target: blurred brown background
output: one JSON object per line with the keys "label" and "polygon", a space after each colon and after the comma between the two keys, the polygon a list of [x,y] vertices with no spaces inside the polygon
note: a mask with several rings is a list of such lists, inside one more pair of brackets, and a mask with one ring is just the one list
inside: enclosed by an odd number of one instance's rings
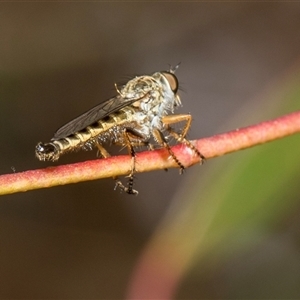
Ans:
{"label": "blurred brown background", "polygon": [[[2,174],[12,173],[12,166],[17,172],[54,165],[40,162],[34,157],[34,147],[38,141],[49,141],[56,129],[74,117],[115,94],[114,84],[134,75],[162,70],[181,62],[177,75],[180,81],[183,106],[179,111],[193,113],[193,122],[189,138],[198,138],[233,129],[227,121],[246,105],[250,105],[271,81],[280,76],[300,57],[300,3],[140,3],[134,2],[96,3],[43,3],[31,2],[27,3],[0,3],[0,45],[1,151],[0,170]],[[0,202],[0,299],[117,299],[124,298],[131,273],[141,250],[167,209],[177,188],[183,181],[177,170],[138,174],[136,181],[139,197],[133,197],[114,191],[114,182],[110,179],[34,191],[1,197]],[[204,297],[200,290],[190,286],[197,286],[197,278],[190,276],[190,281],[180,284],[178,295],[194,299]],[[80,152],[64,156],[56,165],[95,158],[95,152]],[[204,176],[210,161],[202,167],[196,166],[186,172],[197,172],[197,176]],[[226,286],[226,282],[217,282],[218,276],[205,284],[220,290]],[[241,121],[232,126],[239,127],[250,125]]]}

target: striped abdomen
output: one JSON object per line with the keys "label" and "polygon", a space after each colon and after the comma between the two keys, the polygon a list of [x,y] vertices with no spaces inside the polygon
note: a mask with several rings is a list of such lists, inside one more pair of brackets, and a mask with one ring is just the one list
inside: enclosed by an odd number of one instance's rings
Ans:
{"label": "striped abdomen", "polygon": [[60,156],[67,152],[77,150],[83,147],[87,148],[91,148],[98,140],[103,141],[109,138],[112,138],[112,135],[116,136],[112,139],[117,139],[120,132],[119,128],[127,124],[134,122],[134,117],[137,111],[132,107],[128,106],[121,109],[115,113],[113,113],[102,119],[93,123],[82,130],[74,133],[68,136],[57,139],[52,139],[50,143],[43,143],[41,142],[37,144],[35,152],[38,159],[42,161],[54,161],[58,160]]}

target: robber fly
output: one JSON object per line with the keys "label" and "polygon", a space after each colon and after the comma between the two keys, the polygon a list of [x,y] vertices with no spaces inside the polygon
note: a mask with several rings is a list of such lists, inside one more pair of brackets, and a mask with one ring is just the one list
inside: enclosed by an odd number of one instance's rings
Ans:
{"label": "robber fly", "polygon": [[[115,83],[115,87],[118,95],[96,106],[58,129],[49,143],[38,143],[35,150],[36,156],[40,161],[54,161],[59,160],[60,156],[68,152],[80,149],[91,149],[96,147],[102,157],[106,158],[111,156],[103,146],[106,142],[123,146],[126,146],[132,159],[131,169],[127,186],[125,186],[115,177],[117,187],[130,194],[137,194],[138,192],[133,189],[133,181],[135,170],[135,147],[142,146],[146,146],[150,149],[154,149],[150,141],[153,140],[161,147],[165,148],[176,163],[182,172],[184,168],[183,164],[180,162],[171,149],[168,140],[169,137],[173,137],[178,142],[183,143],[193,150],[194,153],[203,161],[204,157],[194,146],[192,143],[185,138],[192,121],[191,115],[187,114],[174,115],[174,109],[181,105],[180,98],[178,94],[178,80],[174,73],[179,66],[174,67],[167,71],[156,72],[151,75],[138,76],[132,79],[119,89]],[[186,122],[180,133],[172,129],[171,125],[179,122]]]}

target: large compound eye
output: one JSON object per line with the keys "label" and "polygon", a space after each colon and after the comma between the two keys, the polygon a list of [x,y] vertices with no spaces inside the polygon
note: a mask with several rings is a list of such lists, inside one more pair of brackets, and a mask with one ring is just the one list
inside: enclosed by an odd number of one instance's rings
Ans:
{"label": "large compound eye", "polygon": [[175,95],[177,93],[178,89],[178,80],[176,76],[172,73],[165,71],[163,72],[162,73],[167,80],[171,88]]}

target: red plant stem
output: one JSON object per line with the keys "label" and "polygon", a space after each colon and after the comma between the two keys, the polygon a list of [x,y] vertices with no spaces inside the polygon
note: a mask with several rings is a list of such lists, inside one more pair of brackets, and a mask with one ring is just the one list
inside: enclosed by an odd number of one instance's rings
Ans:
{"label": "red plant stem", "polygon": [[[123,155],[104,159],[100,159],[60,166],[28,171],[0,176],[0,195],[26,191],[29,190],[73,183],[89,180],[92,180],[120,175],[128,174],[130,170],[131,160],[128,155]],[[300,111],[298,111],[275,119],[225,133],[194,141],[192,142],[197,148],[207,159],[268,142],[277,139],[299,132],[300,132]],[[159,150],[142,152],[137,154],[136,161],[136,172],[142,172],[177,167],[173,159],[169,159],[168,153],[164,148]],[[172,150],[183,165],[188,167],[199,162],[199,157],[195,155],[191,149],[186,146],[180,144],[172,147]]]}

